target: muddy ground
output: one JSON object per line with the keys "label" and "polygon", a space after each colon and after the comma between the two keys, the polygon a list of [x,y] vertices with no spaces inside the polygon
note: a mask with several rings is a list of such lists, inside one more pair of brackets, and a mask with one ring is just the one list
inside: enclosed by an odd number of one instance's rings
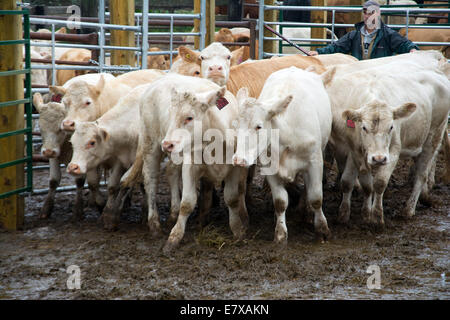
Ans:
{"label": "muddy ground", "polygon": [[[375,231],[362,224],[359,213],[362,196],[354,191],[351,220],[348,226],[337,225],[336,218],[341,195],[334,187],[335,172],[328,173],[328,182],[324,188],[324,210],[332,235],[327,243],[316,242],[312,226],[301,222],[300,215],[292,205],[286,214],[289,236],[287,248],[273,245],[274,226],[273,207],[270,194],[264,191],[262,178],[258,177],[251,189],[253,200],[249,208],[250,225],[247,240],[237,243],[233,241],[228,225],[228,214],[221,195],[220,206],[213,209],[210,224],[200,232],[197,228],[195,214],[189,219],[186,235],[178,250],[168,257],[160,251],[167,237],[151,240],[144,225],[139,223],[140,215],[139,192],[134,194],[131,206],[123,212],[118,232],[107,232],[96,222],[99,215],[95,208],[86,208],[86,218],[80,222],[70,222],[74,192],[58,193],[53,216],[48,220],[38,220],[38,213],[45,196],[27,197],[24,230],[15,232],[0,231],[0,299],[350,299],[450,299],[450,291],[447,276],[449,276],[450,186],[438,181],[432,193],[435,200],[431,208],[418,203],[415,217],[406,222],[397,217],[411,191],[411,186],[405,186],[410,161],[401,161],[384,196],[386,228],[382,231]],[[69,290],[66,284],[69,274],[65,272],[70,265],[78,265],[81,271],[81,290]],[[162,222],[167,218],[169,198],[166,179],[162,178],[158,198]],[[366,271],[370,265],[380,266],[381,289],[368,289],[367,282],[370,275]],[[35,188],[47,187],[47,172],[35,172]],[[442,155],[438,163],[437,176],[442,176]],[[69,184],[73,181],[65,175],[62,183]]]}

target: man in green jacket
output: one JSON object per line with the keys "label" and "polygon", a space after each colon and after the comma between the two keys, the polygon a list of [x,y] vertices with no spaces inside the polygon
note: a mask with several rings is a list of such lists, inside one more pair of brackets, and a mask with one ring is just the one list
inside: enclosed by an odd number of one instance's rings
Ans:
{"label": "man in green jacket", "polygon": [[350,54],[360,60],[390,56],[396,53],[398,54],[412,52],[419,49],[418,46],[384,24],[380,18],[380,6],[376,1],[368,0],[363,6],[364,21],[355,24],[355,30],[351,31],[335,42],[325,47],[317,49],[317,51],[309,51],[310,55],[341,53]]}

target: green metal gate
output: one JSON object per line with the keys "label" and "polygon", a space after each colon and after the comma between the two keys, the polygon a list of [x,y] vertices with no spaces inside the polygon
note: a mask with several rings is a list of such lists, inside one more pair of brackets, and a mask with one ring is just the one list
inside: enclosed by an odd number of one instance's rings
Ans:
{"label": "green metal gate", "polygon": [[12,101],[0,102],[0,108],[10,106],[24,104],[26,116],[26,128],[8,132],[0,133],[0,139],[11,136],[17,135],[26,134],[27,140],[26,144],[27,156],[21,159],[18,159],[4,163],[0,163],[0,169],[16,165],[23,163],[27,163],[27,175],[26,186],[0,194],[0,199],[6,198],[13,195],[25,192],[32,192],[32,117],[32,97],[31,85],[30,36],[29,11],[27,8],[22,10],[0,10],[0,15],[23,15],[23,22],[24,36],[22,40],[8,40],[0,41],[0,45],[8,45],[25,44],[25,69],[19,70],[13,70],[0,72],[0,76],[8,76],[25,74],[25,81],[24,86],[26,90],[24,94],[24,99],[16,100]]}

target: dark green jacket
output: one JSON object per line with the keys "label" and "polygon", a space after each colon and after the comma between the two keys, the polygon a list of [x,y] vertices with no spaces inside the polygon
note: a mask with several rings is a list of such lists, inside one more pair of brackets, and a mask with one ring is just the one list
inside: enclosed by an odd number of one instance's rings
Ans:
{"label": "dark green jacket", "polygon": [[[381,26],[377,33],[372,49],[371,58],[377,58],[391,56],[394,54],[408,53],[412,49],[419,49],[417,45],[416,45],[398,33],[381,22]],[[364,22],[360,22],[354,25],[356,30],[351,31],[335,42],[325,47],[316,49],[319,54],[324,54],[341,53],[350,54],[360,60],[362,60],[361,29],[364,26]]]}

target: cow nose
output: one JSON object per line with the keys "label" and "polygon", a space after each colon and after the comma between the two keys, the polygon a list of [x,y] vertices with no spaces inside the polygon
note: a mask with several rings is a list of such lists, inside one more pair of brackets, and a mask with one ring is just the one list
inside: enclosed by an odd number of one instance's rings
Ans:
{"label": "cow nose", "polygon": [[223,67],[221,66],[210,66],[209,69],[209,71],[222,71]]}
{"label": "cow nose", "polygon": [[173,142],[169,141],[164,141],[162,145],[163,149],[168,152],[172,152],[173,148],[174,150],[174,146]]}
{"label": "cow nose", "polygon": [[383,155],[372,156],[372,161],[377,164],[385,164],[387,160],[387,157]]}
{"label": "cow nose", "polygon": [[43,149],[42,151],[42,155],[47,158],[54,158],[56,156],[56,152],[54,150],[48,149]]}
{"label": "cow nose", "polygon": [[244,159],[234,156],[233,159],[233,165],[236,166],[246,167],[247,165],[247,161]]}
{"label": "cow nose", "polygon": [[70,163],[68,166],[67,171],[68,173],[73,174],[80,174],[80,169],[78,165],[73,163]]}
{"label": "cow nose", "polygon": [[63,126],[63,129],[67,131],[74,131],[75,129],[75,122],[71,120],[66,120],[62,122]]}

